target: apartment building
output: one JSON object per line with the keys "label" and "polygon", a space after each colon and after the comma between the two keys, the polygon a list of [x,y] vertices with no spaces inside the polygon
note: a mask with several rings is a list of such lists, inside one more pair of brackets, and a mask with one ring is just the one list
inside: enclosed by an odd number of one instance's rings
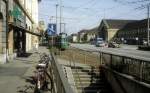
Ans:
{"label": "apartment building", "polygon": [[38,29],[38,0],[1,0],[0,3],[0,63],[5,63],[10,60],[17,56],[22,56],[32,49],[36,47],[37,49],[38,45],[38,41],[39,35],[40,37],[37,27]]}

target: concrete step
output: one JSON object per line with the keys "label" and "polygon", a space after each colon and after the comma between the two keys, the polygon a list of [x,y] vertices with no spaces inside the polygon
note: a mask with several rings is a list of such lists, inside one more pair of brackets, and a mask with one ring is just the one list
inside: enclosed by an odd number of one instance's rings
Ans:
{"label": "concrete step", "polygon": [[100,75],[99,71],[95,72],[86,72],[78,71],[80,72],[75,71],[71,73],[76,74],[81,74],[85,75],[83,74],[88,75]]}
{"label": "concrete step", "polygon": [[88,78],[93,79],[96,78],[94,79],[102,78],[100,76],[96,75],[81,75],[83,74],[77,75],[78,74],[74,75],[74,78],[80,78],[78,77],[83,78]]}
{"label": "concrete step", "polygon": [[83,68],[85,69],[72,69],[72,72],[78,72],[76,71],[81,72],[89,73],[92,72],[99,73],[99,69],[87,69]]}
{"label": "concrete step", "polygon": [[84,88],[84,91],[84,92],[83,91],[82,89],[79,89],[78,92],[79,93],[111,93],[113,92],[111,90],[107,90],[106,88],[106,90],[102,89],[98,89],[92,90],[94,89],[88,89]]}
{"label": "concrete step", "polygon": [[80,79],[77,77],[73,79],[76,81],[76,82],[80,80],[83,82],[92,82],[90,81],[95,82],[98,81],[96,82],[101,81],[105,81],[101,78],[81,78],[80,76]]}
{"label": "concrete step", "polygon": [[84,93],[82,90],[83,88],[85,91],[85,93],[112,93],[111,91],[109,92],[109,90],[110,88],[103,75],[102,76],[99,70],[99,68],[89,67],[78,67],[76,68],[72,68],[72,72],[74,77],[76,88],[78,91],[78,93]]}
{"label": "concrete step", "polygon": [[77,66],[75,67],[70,67],[73,69],[81,69],[85,68],[83,69],[87,68],[90,69],[88,68],[93,69],[99,69],[99,67],[91,66]]}
{"label": "concrete step", "polygon": [[77,83],[76,81],[76,84],[77,86],[82,84],[85,85],[89,85],[87,86],[91,85],[95,85],[99,86],[107,84],[104,82],[81,82],[81,84],[79,80]]}
{"label": "concrete step", "polygon": [[90,86],[82,84],[83,85],[80,85],[76,86],[78,90],[79,89],[85,88],[90,89],[107,89],[106,86],[107,85],[90,85]]}

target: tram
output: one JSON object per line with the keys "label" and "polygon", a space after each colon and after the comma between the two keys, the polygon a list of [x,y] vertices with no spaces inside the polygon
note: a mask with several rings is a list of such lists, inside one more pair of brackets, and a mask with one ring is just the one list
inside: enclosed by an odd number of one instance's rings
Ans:
{"label": "tram", "polygon": [[55,43],[56,47],[60,49],[64,49],[63,50],[67,49],[69,44],[68,45],[67,34],[65,33],[60,33],[56,38]]}
{"label": "tram", "polygon": [[67,38],[67,34],[65,33],[61,33],[58,35],[53,36],[55,35],[51,36],[49,36],[49,46],[52,47],[52,46],[57,48],[63,50],[67,49],[69,44]]}

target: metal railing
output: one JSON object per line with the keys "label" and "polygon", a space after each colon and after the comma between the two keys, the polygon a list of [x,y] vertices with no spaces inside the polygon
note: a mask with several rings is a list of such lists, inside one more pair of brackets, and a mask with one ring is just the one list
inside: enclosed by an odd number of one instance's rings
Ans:
{"label": "metal railing", "polygon": [[53,77],[54,87],[52,91],[52,93],[74,93],[74,92],[69,83],[66,77],[65,78],[65,73],[63,72],[63,68],[58,64],[55,58],[53,53],[51,53],[52,60],[51,61],[51,69],[50,69],[52,73]]}
{"label": "metal railing", "polygon": [[[72,47],[72,50],[75,50],[75,53],[71,52],[69,56],[73,55],[76,60],[76,62],[77,62],[90,65],[98,66],[103,65],[108,67],[111,68],[111,69],[121,73],[133,76],[133,78],[138,79],[136,80],[147,82],[145,83],[150,83],[150,60],[142,58],[134,57],[126,55],[122,55],[119,53],[117,54],[109,52],[102,51],[86,50],[76,48]],[[79,59],[80,57],[80,61]]]}
{"label": "metal railing", "polygon": [[[142,81],[146,83],[150,84],[150,61],[148,59],[140,58],[134,56],[134,57],[126,55],[122,55],[119,53],[114,53],[102,51],[89,50],[85,50],[72,47],[72,48],[65,51],[68,51],[68,55],[66,52],[60,52],[59,55],[63,56],[70,61],[70,66],[72,66],[76,67],[75,63],[81,63],[93,66],[104,66],[114,71],[128,75],[133,76],[131,77],[138,81]],[[59,82],[59,83],[55,85],[58,87],[64,88],[60,90],[70,89],[66,87],[68,87],[71,85],[69,85],[68,83],[67,85],[65,80],[64,82],[65,75],[62,75],[63,72],[58,70],[57,68],[60,68],[58,65],[56,69],[55,67],[59,64],[54,64],[52,65],[56,65],[52,67],[55,69],[55,78],[56,76],[57,78],[56,83]],[[69,92],[69,91],[73,91],[71,90],[67,90],[68,92],[58,92],[56,93],[75,93],[73,92]],[[82,85],[82,81],[80,80],[79,80],[81,85]],[[56,74],[56,73],[60,73],[58,74]],[[62,82],[60,84],[60,81]],[[82,92],[84,93],[84,91]]]}
{"label": "metal railing", "polygon": [[103,63],[107,66],[116,71],[122,73],[133,76],[136,80],[137,79],[141,81],[144,81],[148,83],[150,83],[150,61],[142,59],[129,57],[127,56],[118,55],[107,53],[102,52],[101,54],[102,58],[101,61],[102,59],[102,63]]}

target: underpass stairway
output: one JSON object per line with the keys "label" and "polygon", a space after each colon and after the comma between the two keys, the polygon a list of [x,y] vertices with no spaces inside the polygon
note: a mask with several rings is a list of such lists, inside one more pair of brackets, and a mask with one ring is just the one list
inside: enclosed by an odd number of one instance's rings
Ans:
{"label": "underpass stairway", "polygon": [[74,78],[76,88],[78,92],[79,93],[113,93],[111,88],[109,84],[105,78],[104,74],[100,71],[102,70],[98,70],[100,69],[95,67],[89,66],[85,66],[81,67],[74,67],[70,68],[72,69],[72,71]]}

